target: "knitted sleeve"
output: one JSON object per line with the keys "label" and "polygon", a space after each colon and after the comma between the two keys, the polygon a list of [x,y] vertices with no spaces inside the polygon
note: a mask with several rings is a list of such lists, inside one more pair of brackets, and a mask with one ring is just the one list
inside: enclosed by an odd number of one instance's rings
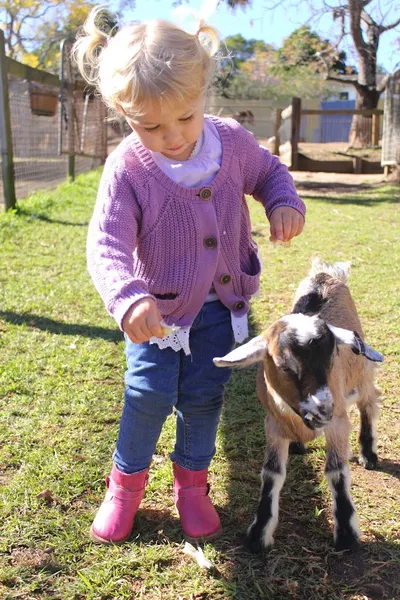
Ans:
{"label": "knitted sleeve", "polygon": [[269,219],[273,210],[280,206],[288,206],[294,208],[304,216],[306,211],[305,205],[296,192],[293,180],[286,166],[281,163],[278,158],[270,153],[267,149],[260,146],[254,136],[241,126],[237,131],[238,156],[240,161],[244,183],[244,193],[249,194],[262,203]]}
{"label": "knitted sleeve", "polygon": [[87,255],[88,269],[96,288],[103,300],[107,310],[115,319],[122,330],[121,324],[125,314],[132,304],[144,297],[152,297],[145,282],[141,280],[135,279],[133,272],[133,254],[136,244],[141,221],[141,209],[124,168],[119,167],[111,155],[106,163],[100,184],[94,212],[89,227],[87,242]]}

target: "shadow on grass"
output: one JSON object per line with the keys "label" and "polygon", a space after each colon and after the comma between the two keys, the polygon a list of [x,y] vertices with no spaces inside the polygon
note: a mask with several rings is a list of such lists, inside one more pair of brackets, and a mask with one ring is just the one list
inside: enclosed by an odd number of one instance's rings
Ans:
{"label": "shadow on grass", "polygon": [[[323,202],[338,205],[338,204],[347,205],[351,204],[366,207],[373,207],[382,203],[400,203],[400,188],[397,196],[393,191],[390,193],[385,193],[370,195],[356,195],[352,196],[342,195],[336,195],[336,192],[326,189],[326,195],[312,195],[312,199]],[[302,196],[306,196],[306,190],[300,190]],[[320,189],[322,193],[324,190]]]}
{"label": "shadow on grass", "polygon": [[20,216],[27,217],[34,220],[37,220],[53,224],[57,224],[62,225],[80,227],[87,227],[89,222],[72,222],[61,220],[51,218],[46,215],[34,210],[30,210],[22,206],[18,203],[17,205],[16,214]]}
{"label": "shadow on grass", "polygon": [[[377,472],[383,472],[395,478],[400,480],[400,463],[395,461],[391,461],[383,459],[379,459],[376,469]],[[350,459],[350,464],[353,463],[358,464],[358,458],[355,456]]]}
{"label": "shadow on grass", "polygon": [[117,342],[122,339],[122,334],[119,330],[80,324],[73,324],[63,323],[55,320],[30,313],[19,314],[11,311],[0,311],[0,319],[15,325],[26,325],[34,329],[38,329],[59,335],[68,335],[75,336],[77,335],[90,338],[100,338],[111,341]]}
{"label": "shadow on grass", "polygon": [[[212,543],[219,552],[227,588],[233,591],[230,597],[249,600],[258,600],[262,598],[309,600],[327,599],[331,600],[350,599],[357,593],[372,599],[391,599],[400,597],[400,548],[393,543],[382,539],[364,542],[351,553],[336,553],[333,548],[333,532],[331,507],[325,509],[326,501],[322,492],[321,483],[324,479],[324,454],[314,442],[304,455],[289,456],[287,468],[287,477],[281,494],[279,523],[276,532],[276,544],[273,549],[260,555],[251,555],[244,546],[245,532],[253,520],[260,492],[260,473],[263,461],[265,444],[264,411],[255,394],[256,367],[234,372],[226,390],[224,410],[221,425],[224,453],[229,464],[228,485],[228,506],[222,514],[224,536]],[[398,464],[382,461],[379,469],[398,477]],[[251,336],[255,333],[253,324]]]}

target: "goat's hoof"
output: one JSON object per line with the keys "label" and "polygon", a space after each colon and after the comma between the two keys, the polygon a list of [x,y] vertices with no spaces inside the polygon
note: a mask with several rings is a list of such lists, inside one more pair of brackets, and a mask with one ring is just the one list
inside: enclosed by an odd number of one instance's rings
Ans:
{"label": "goat's hoof", "polygon": [[306,447],[303,443],[299,442],[297,442],[291,441],[289,447],[289,454],[294,455],[303,455],[307,452]]}
{"label": "goat's hoof", "polygon": [[345,532],[341,535],[335,540],[335,550],[339,552],[342,551],[350,551],[357,546],[358,542],[358,537],[355,532],[349,530],[349,531]]}
{"label": "goat's hoof", "polygon": [[246,543],[245,545],[248,551],[253,554],[260,554],[263,552],[264,548],[260,540],[258,539],[251,540],[247,538]]}
{"label": "goat's hoof", "polygon": [[254,554],[259,554],[263,552],[265,548],[263,544],[262,537],[260,536],[260,532],[255,531],[250,528],[246,536],[245,545],[248,551]]}
{"label": "goat's hoof", "polygon": [[378,457],[375,453],[371,453],[368,457],[361,454],[358,461],[361,466],[368,470],[375,470],[377,467],[378,461]]}

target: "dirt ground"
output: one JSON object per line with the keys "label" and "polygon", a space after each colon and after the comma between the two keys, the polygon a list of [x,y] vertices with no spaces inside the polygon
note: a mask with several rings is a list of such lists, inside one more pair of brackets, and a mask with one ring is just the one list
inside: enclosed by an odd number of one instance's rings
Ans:
{"label": "dirt ground", "polygon": [[367,189],[379,187],[387,183],[383,174],[369,174],[331,173],[321,172],[293,171],[291,173],[297,189],[300,194],[305,194],[309,196],[325,194],[338,194],[351,193]]}
{"label": "dirt ground", "polygon": [[[365,189],[378,187],[386,182],[383,174],[348,174],[319,172],[291,171],[292,175],[299,193],[308,196],[324,194],[334,194],[351,193]],[[54,164],[47,165],[43,160],[41,164],[31,164],[29,172],[35,176],[20,176],[17,180],[17,197],[22,198],[35,190],[51,189],[66,179],[63,166],[58,177],[54,177],[54,181],[45,183],[49,176],[48,167],[54,168]],[[344,158],[337,152],[345,151],[345,144],[341,142],[336,144],[301,144],[301,150],[314,158],[326,159],[328,152],[334,153],[339,161]],[[108,154],[121,142],[121,137],[110,129],[108,139]],[[282,154],[280,158],[283,163],[287,162],[285,158],[285,147],[281,146]],[[366,155],[370,153],[370,159],[377,150],[365,150]],[[0,207],[3,202],[1,181],[0,183]],[[268,147],[268,140],[259,140],[260,143]],[[326,154],[320,156],[318,152]],[[374,154],[373,160],[377,158]],[[362,157],[368,160],[367,156]]]}

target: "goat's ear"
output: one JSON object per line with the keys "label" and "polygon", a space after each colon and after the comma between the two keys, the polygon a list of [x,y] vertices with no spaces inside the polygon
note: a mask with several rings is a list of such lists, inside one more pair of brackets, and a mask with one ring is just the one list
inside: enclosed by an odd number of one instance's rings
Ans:
{"label": "goat's ear", "polygon": [[384,358],[383,355],[376,351],[370,346],[363,341],[357,332],[333,326],[327,323],[328,327],[334,335],[338,343],[350,345],[355,354],[362,354],[368,359],[375,362],[383,362]]}
{"label": "goat's ear", "polygon": [[241,368],[246,367],[263,360],[267,352],[267,342],[262,335],[254,338],[245,344],[236,348],[232,351],[223,357],[217,357],[212,360],[217,367],[237,367]]}

